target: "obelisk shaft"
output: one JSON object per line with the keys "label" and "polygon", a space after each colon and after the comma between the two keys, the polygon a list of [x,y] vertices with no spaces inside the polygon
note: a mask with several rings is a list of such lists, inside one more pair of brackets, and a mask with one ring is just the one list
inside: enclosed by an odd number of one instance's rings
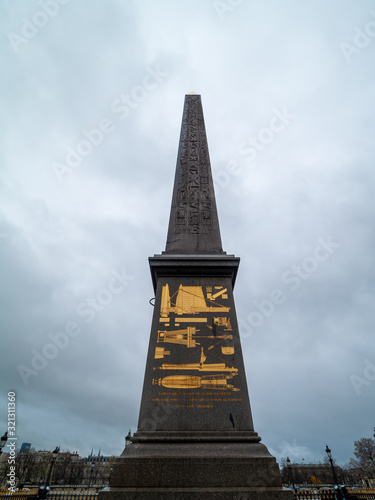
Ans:
{"label": "obelisk shaft", "polygon": [[188,95],[185,98],[173,194],[168,233],[165,253],[186,254],[202,253],[215,254],[219,253],[223,254],[220,233],[206,134],[201,99],[200,95]]}
{"label": "obelisk shaft", "polygon": [[233,296],[234,278],[240,259],[223,253],[200,94],[187,94],[185,100],[166,248],[162,255],[150,259],[156,296],[138,428],[138,433],[155,431],[172,432],[253,432],[251,412]]}

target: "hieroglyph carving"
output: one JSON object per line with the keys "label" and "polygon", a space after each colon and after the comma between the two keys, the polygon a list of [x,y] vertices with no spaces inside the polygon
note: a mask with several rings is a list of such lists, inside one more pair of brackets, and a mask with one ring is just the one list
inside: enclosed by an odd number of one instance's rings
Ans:
{"label": "hieroglyph carving", "polygon": [[182,123],[181,141],[182,145],[180,152],[179,165],[179,184],[177,192],[177,201],[175,225],[175,234],[211,234],[212,230],[212,203],[210,195],[209,182],[208,157],[207,144],[202,110],[197,105],[199,101],[198,97],[196,98],[190,98],[190,102],[188,112],[184,115],[184,119]]}

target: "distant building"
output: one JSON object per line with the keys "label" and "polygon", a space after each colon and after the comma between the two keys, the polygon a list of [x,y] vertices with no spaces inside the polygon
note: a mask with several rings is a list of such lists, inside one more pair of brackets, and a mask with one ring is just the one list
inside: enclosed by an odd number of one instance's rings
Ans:
{"label": "distant building", "polygon": [[[108,485],[111,474],[113,469],[113,465],[116,460],[116,456],[104,456],[99,453],[98,456],[80,457],[78,452],[68,452],[70,451],[59,452],[55,460],[53,457],[53,452],[49,450],[43,450],[35,451],[27,446],[23,446],[23,452],[18,454],[16,461],[17,478],[20,483],[27,483],[36,486],[44,483],[52,466],[50,477],[50,483],[51,487],[64,486],[79,487],[77,486],[102,487]],[[6,487],[6,476],[9,471],[8,454],[3,452],[0,456],[0,489]]]}
{"label": "distant building", "polygon": [[31,443],[22,443],[20,450],[20,453],[25,452],[29,452],[31,447]]}
{"label": "distant building", "polygon": [[87,457],[86,461],[89,462],[108,462],[109,458],[110,458],[109,456],[105,456],[101,455],[102,456],[97,456]]}
{"label": "distant building", "polygon": [[108,462],[111,457],[107,456],[104,456],[100,454],[101,450],[99,450],[98,455],[93,455],[93,450],[92,450],[90,455],[86,458],[86,462]]}
{"label": "distant building", "polygon": [[90,455],[84,459],[85,463],[83,479],[82,484],[90,486],[100,486],[109,484],[109,480],[113,469],[113,465],[116,460],[116,456],[105,456],[101,455],[101,450],[99,449],[98,455],[94,455],[92,450]]}

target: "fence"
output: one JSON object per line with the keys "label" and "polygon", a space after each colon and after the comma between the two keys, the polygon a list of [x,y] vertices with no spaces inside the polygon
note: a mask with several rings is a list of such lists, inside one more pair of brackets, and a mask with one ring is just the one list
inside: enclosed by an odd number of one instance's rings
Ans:
{"label": "fence", "polygon": [[295,490],[294,496],[295,500],[375,500],[375,489],[371,489],[359,488],[355,489],[351,488],[347,488],[346,491],[341,492],[334,489],[320,490]]}
{"label": "fence", "polygon": [[49,500],[96,500],[98,494],[98,490],[94,489],[54,489],[49,492],[48,497]]}
{"label": "fence", "polygon": [[[347,492],[342,494],[333,489],[327,490],[295,490],[294,496],[295,500],[375,500],[375,489],[367,489],[363,488],[359,489],[355,489],[347,488]],[[72,489],[57,488],[49,490],[46,500],[97,500],[98,492],[100,490],[94,489]],[[6,492],[0,492],[0,500],[7,500],[11,497],[15,498],[15,500],[36,500],[38,491],[36,489],[28,492],[27,493],[24,489],[14,493]]]}
{"label": "fence", "polygon": [[355,500],[375,500],[375,488],[369,488],[371,489],[365,488],[359,488],[355,490],[349,489],[348,488],[349,498],[353,498]]}
{"label": "fence", "polygon": [[[98,490],[94,489],[62,489],[53,489],[48,492],[46,499],[49,500],[97,500]],[[35,490],[27,492],[23,490],[13,493],[7,492],[3,494],[0,494],[0,500],[7,500],[11,497],[15,498],[15,500],[35,500],[37,496],[38,490]]]}
{"label": "fence", "polygon": [[296,500],[336,500],[336,494],[334,490],[323,490],[319,491],[305,490],[296,490],[294,496]]}
{"label": "fence", "polygon": [[15,498],[18,500],[32,500],[36,498],[37,490],[35,492],[28,492],[22,491],[13,493],[5,491],[4,493],[0,491],[0,500],[7,499],[11,497]]}

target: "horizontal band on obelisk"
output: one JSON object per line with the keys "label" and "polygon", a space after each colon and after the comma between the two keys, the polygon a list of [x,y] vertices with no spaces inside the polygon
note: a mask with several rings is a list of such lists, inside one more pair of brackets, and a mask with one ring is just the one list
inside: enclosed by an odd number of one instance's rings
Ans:
{"label": "horizontal band on obelisk", "polygon": [[173,276],[202,276],[211,277],[215,276],[224,277],[229,277],[232,283],[232,287],[234,287],[239,266],[240,258],[232,255],[176,255],[165,254],[161,255],[155,255],[149,258],[149,262],[154,290],[156,291],[157,279],[162,276],[166,277]]}

